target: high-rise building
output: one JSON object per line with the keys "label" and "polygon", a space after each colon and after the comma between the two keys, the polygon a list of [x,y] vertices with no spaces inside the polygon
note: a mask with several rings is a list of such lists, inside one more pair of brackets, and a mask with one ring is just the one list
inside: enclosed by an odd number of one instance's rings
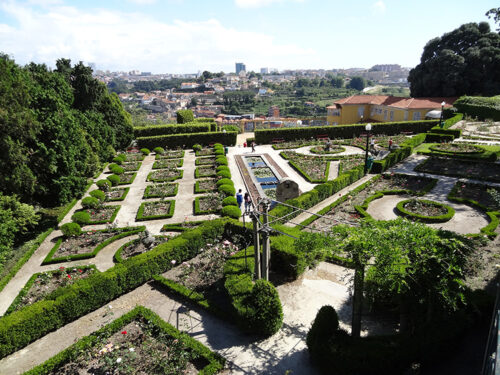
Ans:
{"label": "high-rise building", "polygon": [[246,72],[246,67],[244,63],[237,63],[239,62],[235,63],[235,70],[237,75],[239,75],[239,73],[243,71],[244,72]]}
{"label": "high-rise building", "polygon": [[267,68],[261,68],[260,71],[261,74],[269,74],[269,68],[265,67]]}

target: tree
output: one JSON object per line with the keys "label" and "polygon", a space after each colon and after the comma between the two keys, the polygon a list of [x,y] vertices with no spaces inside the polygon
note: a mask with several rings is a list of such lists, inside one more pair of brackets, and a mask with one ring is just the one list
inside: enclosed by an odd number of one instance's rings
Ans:
{"label": "tree", "polygon": [[500,7],[498,8],[493,8],[488,11],[485,15],[489,18],[493,18],[494,22],[498,24],[497,31],[500,32]]}
{"label": "tree", "polygon": [[420,64],[410,71],[408,79],[410,83],[411,96],[416,97],[430,96],[495,95],[500,93],[500,35],[491,31],[488,22],[465,24],[450,32],[429,41],[424,48],[421,58]]}
{"label": "tree", "polygon": [[363,90],[366,86],[366,81],[364,78],[357,76],[353,77],[352,77],[350,83],[349,81],[348,88],[350,88],[355,89],[359,91]]}

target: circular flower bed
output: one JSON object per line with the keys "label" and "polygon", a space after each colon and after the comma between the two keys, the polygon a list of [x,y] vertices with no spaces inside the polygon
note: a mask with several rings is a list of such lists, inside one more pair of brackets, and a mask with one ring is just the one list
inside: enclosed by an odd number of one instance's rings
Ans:
{"label": "circular flower bed", "polygon": [[435,151],[447,153],[466,154],[476,154],[483,153],[484,149],[478,146],[469,144],[457,143],[443,143],[429,147],[430,150]]}
{"label": "circular flower bed", "polygon": [[321,145],[313,147],[310,150],[311,153],[322,154],[334,154],[341,153],[345,151],[345,148],[339,145],[332,145],[329,151],[326,150],[325,145]]}
{"label": "circular flower bed", "polygon": [[415,221],[434,223],[440,223],[448,221],[454,216],[455,210],[449,206],[438,202],[426,200],[414,199],[400,201],[396,206],[396,211],[399,215]]}

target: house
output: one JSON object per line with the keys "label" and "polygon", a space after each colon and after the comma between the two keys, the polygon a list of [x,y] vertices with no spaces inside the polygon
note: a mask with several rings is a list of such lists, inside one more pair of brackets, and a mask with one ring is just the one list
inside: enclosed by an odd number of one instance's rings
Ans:
{"label": "house", "polygon": [[385,122],[408,121],[416,121],[425,119],[427,112],[434,110],[441,110],[441,103],[445,101],[445,107],[451,107],[457,98],[453,97],[411,98],[407,98],[379,95],[354,95],[352,96],[335,101],[333,105],[327,107],[327,121],[329,125],[346,124],[352,124],[362,122]]}

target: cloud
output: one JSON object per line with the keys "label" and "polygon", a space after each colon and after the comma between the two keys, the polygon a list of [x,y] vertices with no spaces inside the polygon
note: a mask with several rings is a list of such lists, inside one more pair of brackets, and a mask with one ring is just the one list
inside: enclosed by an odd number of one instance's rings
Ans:
{"label": "cloud", "polygon": [[376,2],[372,5],[372,9],[374,13],[379,14],[384,14],[386,10],[386,6],[384,2],[381,0]]}
{"label": "cloud", "polygon": [[121,70],[126,71],[134,69],[156,72],[186,73],[200,70],[225,71],[234,70],[234,61],[244,61],[248,67],[273,66],[279,67],[306,66],[317,57],[315,51],[292,44],[279,44],[272,36],[259,32],[239,30],[225,26],[215,18],[202,21],[185,21],[177,20],[170,22],[159,21],[142,13],[126,13],[102,9],[83,10],[67,6],[55,6],[48,9],[30,8],[24,5],[11,1],[0,5],[0,11],[7,13],[16,21],[11,25],[0,24],[0,44],[3,52],[13,55],[18,63],[23,64],[33,61],[53,66],[57,58],[69,58],[74,62],[80,61],[96,63],[98,69]]}
{"label": "cloud", "polygon": [[235,5],[241,8],[258,8],[271,5],[271,4],[276,3],[280,3],[292,1],[293,2],[302,2],[305,0],[235,0]]}
{"label": "cloud", "polygon": [[139,5],[149,5],[154,4],[158,1],[156,0],[126,0],[130,3],[131,3]]}

